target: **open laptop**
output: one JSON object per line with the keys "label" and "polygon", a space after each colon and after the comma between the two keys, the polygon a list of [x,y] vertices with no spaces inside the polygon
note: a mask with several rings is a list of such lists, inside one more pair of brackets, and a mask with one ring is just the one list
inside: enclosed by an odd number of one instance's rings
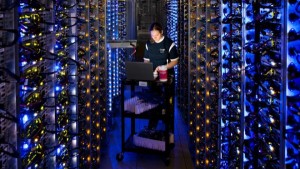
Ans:
{"label": "open laptop", "polygon": [[125,68],[126,78],[129,80],[147,81],[151,81],[155,80],[153,74],[153,64],[149,62],[149,63],[142,62],[126,61],[125,62]]}

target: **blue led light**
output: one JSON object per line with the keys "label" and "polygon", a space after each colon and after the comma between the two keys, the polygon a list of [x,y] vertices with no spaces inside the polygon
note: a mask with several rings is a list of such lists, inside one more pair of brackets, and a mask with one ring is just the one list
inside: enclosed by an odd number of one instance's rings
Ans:
{"label": "blue led light", "polygon": [[28,6],[28,4],[22,3],[20,3],[20,6],[19,11]]}
{"label": "blue led light", "polygon": [[56,151],[58,156],[61,152],[61,148],[60,147],[56,149],[58,150]]}
{"label": "blue led light", "polygon": [[61,44],[56,44],[55,47],[55,49],[59,49],[62,48]]}
{"label": "blue led light", "polygon": [[61,86],[56,86],[55,89],[57,91],[61,91]]}
{"label": "blue led light", "polygon": [[26,142],[25,144],[24,142],[23,147],[24,150],[28,150],[29,146]]}
{"label": "blue led light", "polygon": [[23,32],[21,29],[20,33],[20,37],[22,38],[26,35],[25,34],[21,32]]}
{"label": "blue led light", "polygon": [[29,119],[28,115],[24,115],[22,119],[22,123],[25,124],[26,124],[26,121],[27,123]]}
{"label": "blue led light", "polygon": [[21,62],[20,63],[21,68],[22,67],[28,64],[28,62],[27,61],[23,61]]}
{"label": "blue led light", "polygon": [[59,71],[61,68],[61,66],[57,65],[55,67],[55,71]]}

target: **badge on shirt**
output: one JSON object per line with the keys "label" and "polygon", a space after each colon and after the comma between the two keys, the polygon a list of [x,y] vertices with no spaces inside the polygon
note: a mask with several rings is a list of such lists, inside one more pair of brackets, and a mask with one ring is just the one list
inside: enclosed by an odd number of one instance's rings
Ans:
{"label": "badge on shirt", "polygon": [[165,51],[165,49],[160,49],[160,53],[164,53]]}

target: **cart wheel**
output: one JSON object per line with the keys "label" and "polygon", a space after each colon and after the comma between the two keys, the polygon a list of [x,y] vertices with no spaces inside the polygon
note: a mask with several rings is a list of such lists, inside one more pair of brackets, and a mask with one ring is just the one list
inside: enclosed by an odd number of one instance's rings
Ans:
{"label": "cart wheel", "polygon": [[170,157],[166,157],[164,163],[165,161],[165,165],[168,166],[169,166],[170,162]]}
{"label": "cart wheel", "polygon": [[119,161],[122,161],[124,157],[124,154],[123,153],[119,153],[116,155],[116,159]]}

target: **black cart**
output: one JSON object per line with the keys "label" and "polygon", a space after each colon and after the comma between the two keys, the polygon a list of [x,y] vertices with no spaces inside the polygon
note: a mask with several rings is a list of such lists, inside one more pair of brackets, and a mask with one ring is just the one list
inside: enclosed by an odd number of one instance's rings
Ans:
{"label": "black cart", "polygon": [[[122,94],[121,101],[121,137],[122,151],[115,156],[118,161],[122,161],[124,157],[124,152],[150,153],[155,154],[159,154],[163,156],[165,164],[169,166],[170,160],[170,152],[174,146],[174,87],[172,81],[169,78],[167,82],[153,81],[147,81],[125,80],[122,81],[121,94]],[[136,120],[141,119],[150,119],[154,116],[160,120],[164,122],[164,129],[157,131],[150,130],[136,131]],[[130,133],[125,136],[125,125],[127,125],[124,120],[129,119],[131,125],[130,129]],[[130,86],[130,92],[129,96],[125,96],[125,88]],[[153,132],[155,137],[163,137],[159,139],[143,137],[146,135],[153,135]]]}

